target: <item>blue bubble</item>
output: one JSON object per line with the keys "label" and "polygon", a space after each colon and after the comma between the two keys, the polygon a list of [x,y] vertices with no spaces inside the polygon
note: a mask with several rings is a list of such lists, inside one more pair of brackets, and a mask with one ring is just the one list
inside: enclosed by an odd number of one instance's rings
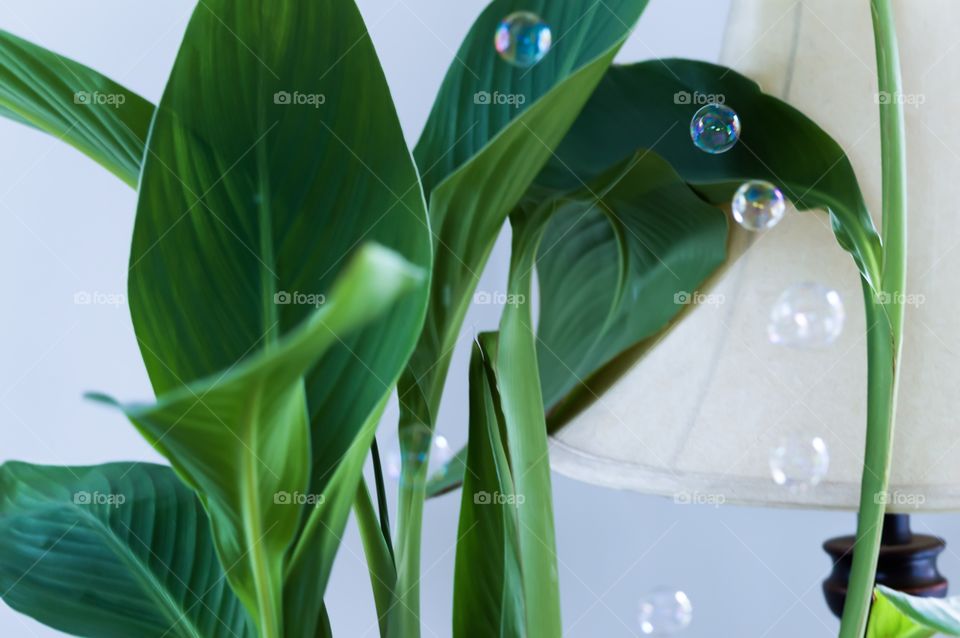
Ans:
{"label": "blue bubble", "polygon": [[697,111],[690,124],[690,134],[695,145],[700,149],[708,153],[715,154],[723,153],[731,149],[739,140],[741,128],[740,119],[734,110],[722,104],[711,103],[706,105]]}
{"label": "blue bubble", "polygon": [[529,68],[541,60],[550,50],[552,43],[552,33],[550,27],[536,14],[529,12],[516,12],[503,19],[496,30],[495,39],[495,48],[502,58],[509,63],[522,68]]}

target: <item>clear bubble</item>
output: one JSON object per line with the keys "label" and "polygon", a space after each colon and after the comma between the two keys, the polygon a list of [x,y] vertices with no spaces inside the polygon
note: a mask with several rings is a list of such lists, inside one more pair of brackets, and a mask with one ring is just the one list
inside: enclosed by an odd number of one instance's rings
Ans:
{"label": "clear bubble", "polygon": [[783,292],[771,310],[768,326],[768,336],[771,343],[798,348],[821,348],[831,345],[842,333],[845,320],[845,312],[842,300],[837,291],[817,283],[806,282],[792,286]]}
{"label": "clear bubble", "polygon": [[641,633],[647,635],[672,635],[684,630],[691,624],[693,612],[692,604],[688,596],[682,591],[666,588],[658,588],[644,595],[640,600],[638,617]]}
{"label": "clear bubble", "polygon": [[827,473],[829,468],[829,453],[825,442],[819,437],[811,437],[798,434],[793,434],[783,438],[771,451],[769,462],[773,481],[795,493],[804,491],[817,485]]}
{"label": "clear bubble", "polygon": [[716,154],[724,153],[732,148],[739,140],[741,129],[740,119],[734,110],[722,104],[711,103],[704,106],[697,111],[691,120],[690,129],[691,138],[696,146],[707,153]]}
{"label": "clear bubble", "polygon": [[782,192],[772,183],[760,180],[753,180],[745,183],[736,191],[732,201],[732,211],[734,218],[740,226],[751,231],[761,231],[770,229],[777,225],[785,215],[786,205]]}
{"label": "clear bubble", "polygon": [[529,68],[541,60],[549,51],[552,45],[552,33],[550,27],[536,14],[529,12],[522,11],[510,14],[500,22],[495,35],[495,46],[497,51],[504,60],[516,66],[523,68]]}
{"label": "clear bubble", "polygon": [[446,437],[439,433],[431,433],[428,427],[421,425],[416,425],[404,429],[401,435],[405,444],[404,446],[394,445],[388,449],[381,459],[384,473],[390,480],[400,482],[404,460],[422,462],[428,460],[427,478],[442,469],[444,465],[453,458],[454,453],[449,442]]}

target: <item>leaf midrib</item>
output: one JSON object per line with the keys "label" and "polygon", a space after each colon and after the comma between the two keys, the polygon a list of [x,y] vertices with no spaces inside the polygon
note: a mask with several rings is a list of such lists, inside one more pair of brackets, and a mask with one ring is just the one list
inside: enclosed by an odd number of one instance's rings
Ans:
{"label": "leaf midrib", "polygon": [[[188,610],[182,609],[178,603],[172,598],[150,568],[120,540],[112,529],[88,510],[75,504],[69,503],[79,515],[90,523],[93,530],[100,533],[118,558],[130,567],[133,574],[147,591],[148,595],[157,603],[163,615],[172,621],[171,628],[183,626],[188,630],[190,638],[205,638],[189,617]],[[179,636],[185,635],[177,631]]]}

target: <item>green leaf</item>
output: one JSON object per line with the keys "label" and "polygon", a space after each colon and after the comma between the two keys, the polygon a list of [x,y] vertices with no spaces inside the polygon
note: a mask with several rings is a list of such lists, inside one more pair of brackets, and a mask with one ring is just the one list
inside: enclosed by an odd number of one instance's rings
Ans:
{"label": "green leaf", "polygon": [[[421,138],[414,152],[430,204],[431,226],[437,245],[428,313],[423,332],[400,381],[401,431],[433,427],[454,346],[479,276],[506,219],[576,117],[647,4],[647,0],[626,0],[549,2],[545,0],[493,0],[471,28],[445,78]],[[403,467],[404,480],[415,488],[401,488],[397,548],[403,634],[419,635],[420,536],[427,467],[416,461]],[[496,55],[492,41],[499,22],[514,11],[534,11],[550,25],[555,38],[552,50],[531,69],[515,68]],[[496,99],[494,94],[507,95],[507,100]]]}
{"label": "green leaf", "polygon": [[324,488],[322,502],[311,510],[295,546],[290,550],[286,568],[284,598],[285,638],[317,638],[317,610],[323,610],[322,599],[329,580],[335,554],[343,536],[349,512],[354,504],[362,481],[363,467],[389,396],[385,395],[363,424],[356,438],[335,467]]}
{"label": "green leaf", "polygon": [[497,334],[483,333],[474,347],[470,367],[470,427],[466,461],[469,471],[466,475],[461,500],[454,587],[454,637],[458,638],[479,637],[519,638],[526,635],[523,573],[520,567],[519,529],[524,497],[516,492],[496,377]]}
{"label": "green leaf", "polygon": [[[537,351],[544,405],[553,408],[550,426],[560,423],[578,404],[567,396],[578,389],[585,380],[624,351],[663,330],[687,306],[676,296],[693,292],[724,263],[727,254],[728,226],[724,213],[700,199],[664,160],[651,151],[643,150],[571,193],[537,183],[516,213],[539,217],[546,228],[538,250],[536,269],[540,286],[540,320],[537,331]],[[433,496],[454,489],[464,476],[463,466],[451,461],[429,484],[428,493]],[[586,399],[594,397],[591,390],[585,390]]]}
{"label": "green leaf", "polygon": [[[786,197],[799,209],[824,209],[830,211],[840,243],[853,254],[867,280],[877,284],[880,241],[865,204],[852,167],[841,147],[809,118],[781,100],[763,93],[755,82],[727,68],[698,61],[668,59],[611,67],[557,151],[557,159],[548,165],[537,181],[555,187],[576,186],[589,181],[643,148],[651,148],[666,159],[683,178],[715,203],[728,204],[736,188],[748,179],[767,179],[782,188]],[[743,124],[740,142],[725,154],[713,155],[701,151],[690,142],[689,123],[700,105],[684,97],[699,94],[721,96],[725,104],[736,110]]]}
{"label": "green leaf", "polygon": [[[145,165],[130,262],[130,306],[136,332],[152,383],[158,394],[219,372],[267,347],[302,322],[328,291],[346,259],[360,242],[374,241],[391,248],[416,265],[429,271],[432,251],[424,203],[415,166],[407,149],[384,77],[363,21],[353,2],[234,2],[215,0],[198,4],[159,107]],[[322,491],[323,483],[406,362],[421,328],[427,295],[425,288],[404,298],[390,314],[334,346],[320,366],[307,375],[307,392],[312,425],[313,490]]]}
{"label": "green leaf", "polygon": [[[570,127],[647,4],[647,0],[577,1],[564,2],[497,0],[491,2],[471,28],[446,76],[415,152],[430,205],[430,216],[437,243],[436,264],[427,323],[401,387],[401,398],[421,423],[432,423],[454,344],[479,276],[506,218]],[[496,55],[492,40],[500,19],[519,9],[539,14],[551,28],[555,42],[549,53],[531,69],[515,68]],[[515,96],[514,104],[498,103],[494,95]]]}
{"label": "green leaf", "polygon": [[554,406],[583,381],[630,347],[662,331],[686,306],[682,297],[696,291],[723,264],[727,256],[728,222],[723,212],[701,200],[663,159],[650,151],[643,150],[569,196],[556,193],[550,221],[539,250],[537,264],[541,300],[537,347],[545,406]]}
{"label": "green leaf", "polygon": [[[225,371],[163,394],[155,405],[120,406],[155,448],[167,457],[181,476],[200,494],[210,514],[216,545],[223,564],[232,566],[227,575],[238,594],[254,616],[264,636],[280,636],[279,616],[285,553],[293,541],[301,520],[301,509],[290,496],[307,491],[309,482],[309,434],[303,375],[338,344],[393,305],[394,300],[421,283],[421,273],[393,252],[374,245],[362,248],[347,267],[323,306],[298,328],[277,343]],[[355,481],[348,489],[347,511],[356,488]],[[324,557],[330,562],[335,545]]]}
{"label": "green leaf", "polygon": [[165,636],[171,638],[254,638],[256,634],[245,610],[229,588],[214,549],[206,514],[198,498],[167,467],[142,463],[115,463],[90,467],[55,467],[9,462],[0,467],[0,557],[0,591],[10,607],[62,632],[98,638],[127,638],[131,636]]}
{"label": "green leaf", "polygon": [[928,638],[939,633],[948,636],[960,636],[960,596],[945,599],[916,597],[879,585],[876,588],[867,631],[867,638]]}
{"label": "green leaf", "polygon": [[99,163],[133,187],[137,185],[145,144],[154,110],[153,105],[136,94],[85,66],[4,31],[0,31],[0,114],[43,131],[67,142]]}
{"label": "green leaf", "polygon": [[390,636],[389,616],[397,604],[396,585],[396,568],[390,542],[385,530],[381,527],[382,522],[372,504],[370,495],[364,481],[360,481],[354,506],[354,510],[368,566],[381,637]]}

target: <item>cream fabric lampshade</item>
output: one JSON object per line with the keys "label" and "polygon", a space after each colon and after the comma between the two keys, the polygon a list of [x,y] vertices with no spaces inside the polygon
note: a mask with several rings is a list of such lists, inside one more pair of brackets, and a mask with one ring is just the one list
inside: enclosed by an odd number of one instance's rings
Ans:
{"label": "cream fabric lampshade", "polygon": [[[552,464],[558,472],[592,483],[708,502],[712,497],[738,503],[857,509],[865,433],[866,351],[862,293],[853,260],[835,243],[826,214],[790,210],[781,224],[761,236],[738,231],[734,240],[743,254],[678,325],[602,396],[552,438]],[[960,509],[960,63],[960,3],[955,0],[917,0],[896,3],[906,103],[910,191],[908,306],[889,507],[893,511]],[[878,228],[880,224],[880,149],[874,45],[869,3],[863,0],[734,0],[727,28],[722,62],[759,82],[765,91],[785,99],[820,124],[849,154]],[[837,289],[845,303],[847,318],[844,332],[829,349],[801,350],[770,344],[766,330],[770,309],[784,289],[807,280]],[[791,492],[771,479],[770,450],[791,433],[825,440],[830,456],[829,471],[818,486]]]}

